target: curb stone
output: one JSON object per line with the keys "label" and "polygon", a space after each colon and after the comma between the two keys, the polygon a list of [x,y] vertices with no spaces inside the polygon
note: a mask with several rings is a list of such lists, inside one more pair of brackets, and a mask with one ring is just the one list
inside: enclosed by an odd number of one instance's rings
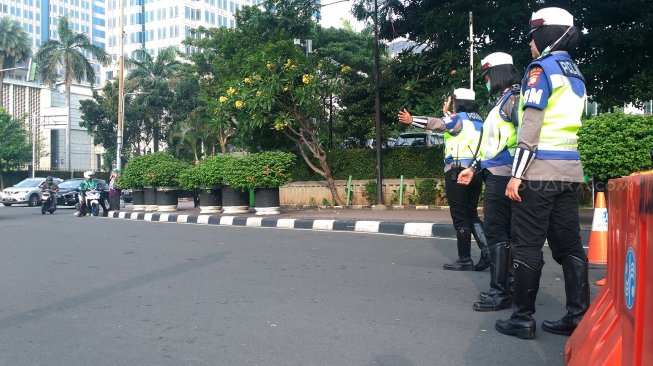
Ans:
{"label": "curb stone", "polygon": [[[162,222],[185,223],[228,226],[264,227],[273,228],[294,229],[324,231],[334,231],[376,233],[420,237],[456,238],[456,232],[453,226],[449,223],[399,222],[356,220],[317,219],[303,218],[278,218],[258,216],[232,216],[145,212],[109,211],[105,216],[109,218],[120,219],[139,220],[153,222]],[[588,243],[591,229],[581,228],[581,238],[584,243]]]}

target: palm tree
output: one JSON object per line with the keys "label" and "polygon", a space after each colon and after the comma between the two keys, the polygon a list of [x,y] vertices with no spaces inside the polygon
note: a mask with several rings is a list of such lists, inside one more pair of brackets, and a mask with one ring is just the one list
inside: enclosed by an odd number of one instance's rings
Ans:
{"label": "palm tree", "polygon": [[[150,91],[150,107],[153,112],[159,111],[160,115],[153,117],[153,150],[158,152],[161,128],[167,112],[166,107],[167,103],[160,103],[172,95],[171,87],[171,80],[175,73],[180,63],[177,59],[177,51],[175,46],[165,48],[159,51],[158,55],[154,57],[148,53],[146,49],[141,49],[134,51],[135,59],[126,59],[126,65],[131,69],[129,73],[128,79],[136,82],[140,89]],[[155,93],[160,95],[152,95]]]}
{"label": "palm tree", "polygon": [[[106,66],[109,62],[109,57],[103,49],[91,43],[87,35],[73,32],[66,17],[59,18],[58,31],[59,39],[50,39],[43,43],[36,53],[34,57],[41,71],[44,82],[54,85],[61,76],[65,85],[66,103],[68,114],[66,133],[66,144],[68,169],[72,174],[71,165],[70,141],[71,115],[70,91],[73,80],[79,82],[83,80],[89,81],[92,85],[95,79],[95,72],[90,62],[84,55],[84,51],[90,52],[94,59]],[[59,76],[61,71],[63,75]]]}
{"label": "palm tree", "polygon": [[[27,60],[31,53],[31,44],[28,36],[21,26],[19,22],[7,17],[0,18],[0,70],[9,69],[15,67],[16,63]],[[3,83],[5,75],[5,71],[0,71],[0,105],[3,105]]]}

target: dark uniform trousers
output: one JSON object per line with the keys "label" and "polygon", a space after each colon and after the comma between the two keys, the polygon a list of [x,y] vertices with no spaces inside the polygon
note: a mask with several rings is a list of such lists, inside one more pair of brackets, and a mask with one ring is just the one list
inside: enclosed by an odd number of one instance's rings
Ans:
{"label": "dark uniform trousers", "polygon": [[445,173],[445,189],[446,195],[450,208],[450,212],[455,230],[467,229],[471,230],[473,223],[480,223],[481,221],[478,215],[477,209],[479,198],[482,190],[483,178],[476,174],[469,185],[461,185],[456,182],[456,172],[452,169]]}
{"label": "dark uniform trousers", "polygon": [[484,202],[484,227],[487,240],[489,246],[499,243],[505,243],[510,242],[511,236],[511,201],[505,194],[506,187],[511,177],[505,176],[495,175],[488,171],[486,174]]}
{"label": "dark uniform trousers", "polygon": [[574,256],[586,262],[587,258],[581,242],[579,220],[579,191],[580,183],[576,183],[556,181],[530,181],[524,180],[519,190],[521,202],[512,202],[512,227],[513,259],[522,261],[533,268],[539,268],[543,263],[542,247],[547,239],[554,260],[561,265],[564,258],[570,255]]}

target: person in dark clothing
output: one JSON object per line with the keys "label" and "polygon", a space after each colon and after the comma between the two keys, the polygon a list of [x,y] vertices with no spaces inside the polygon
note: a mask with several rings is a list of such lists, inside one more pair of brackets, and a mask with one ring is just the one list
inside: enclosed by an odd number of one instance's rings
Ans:
{"label": "person in dark clothing", "polygon": [[[445,189],[453,223],[457,233],[457,239],[458,259],[453,263],[444,265],[443,269],[460,271],[475,270],[480,271],[486,269],[489,265],[489,254],[482,222],[477,214],[477,208],[483,182],[481,177],[474,177],[468,185],[462,185],[457,183],[459,173],[476,159],[480,142],[483,120],[478,113],[478,105],[475,100],[475,92],[469,89],[462,88],[454,90],[453,98],[449,97],[442,108],[446,116],[442,118],[438,118],[422,116],[413,116],[405,109],[398,114],[399,122],[430,130],[445,132]],[[473,234],[477,244],[481,250],[481,257],[475,267],[471,257],[471,238]],[[449,115],[449,108],[453,99],[454,115]]]}
{"label": "person in dark clothing", "polygon": [[584,176],[577,147],[577,136],[586,99],[585,80],[569,53],[576,47],[582,34],[579,28],[574,26],[572,15],[564,9],[551,7],[534,12],[530,22],[532,39],[530,45],[533,60],[527,68],[521,87],[519,135],[510,178],[505,193],[512,201],[513,272],[514,276],[512,315],[508,320],[497,320],[495,327],[501,333],[527,339],[535,338],[536,324],[533,317],[542,268],[544,264],[542,249],[546,239],[552,252],[553,259],[562,266],[565,285],[567,313],[558,321],[542,321],[542,330],[556,334],[571,335],[589,307],[588,261],[580,239],[579,216],[579,188]]}
{"label": "person in dark clothing", "polygon": [[512,296],[509,286],[509,278],[511,251],[511,201],[504,193],[510,177],[514,153],[517,143],[517,134],[520,75],[513,65],[513,58],[505,53],[497,52],[489,55],[480,62],[488,91],[492,94],[500,94],[494,107],[485,119],[479,158],[460,174],[458,180],[459,184],[469,184],[476,173],[485,176],[484,219],[485,232],[489,248],[490,260],[490,291],[480,293],[481,301],[474,304],[474,311],[494,311],[510,307]]}

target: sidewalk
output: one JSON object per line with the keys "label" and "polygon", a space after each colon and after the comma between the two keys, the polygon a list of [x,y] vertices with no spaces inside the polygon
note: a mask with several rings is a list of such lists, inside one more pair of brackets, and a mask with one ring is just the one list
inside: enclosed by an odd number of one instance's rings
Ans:
{"label": "sidewalk", "polygon": [[[447,206],[432,206],[428,209],[409,209],[335,208],[304,208],[282,207],[281,214],[270,216],[256,216],[253,212],[236,216],[227,216],[223,214],[201,215],[199,209],[193,208],[193,202],[189,200],[180,200],[176,212],[166,213],[131,211],[131,205],[127,205],[124,211],[109,213],[108,217],[152,221],[158,221],[223,225],[256,226],[303,229],[353,231],[394,234],[414,236],[447,237],[453,238],[455,235],[449,211]],[[580,212],[581,235],[583,243],[587,243],[591,229],[593,216],[593,208],[583,208]],[[482,217],[482,208],[478,213]]]}

